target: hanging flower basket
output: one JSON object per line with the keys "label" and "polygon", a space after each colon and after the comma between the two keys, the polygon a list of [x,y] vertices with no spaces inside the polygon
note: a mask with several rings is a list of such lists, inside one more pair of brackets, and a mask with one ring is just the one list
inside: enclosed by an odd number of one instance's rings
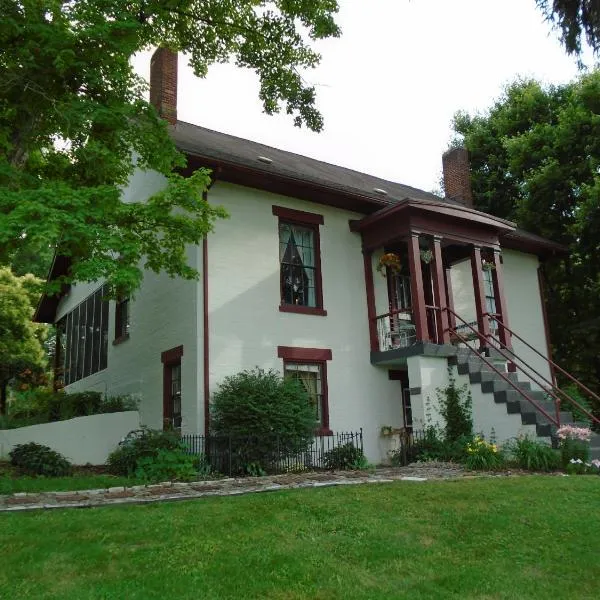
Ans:
{"label": "hanging flower basket", "polygon": [[397,254],[389,252],[385,254],[380,257],[376,270],[380,273],[385,277],[387,268],[393,274],[398,274],[401,270],[401,263],[400,258]]}
{"label": "hanging flower basket", "polygon": [[421,249],[420,254],[421,261],[425,263],[425,264],[429,264],[433,259],[433,252],[430,250],[422,250]]}
{"label": "hanging flower basket", "polygon": [[493,262],[491,262],[484,260],[482,263],[482,270],[487,271],[491,271],[495,269],[495,266]]}

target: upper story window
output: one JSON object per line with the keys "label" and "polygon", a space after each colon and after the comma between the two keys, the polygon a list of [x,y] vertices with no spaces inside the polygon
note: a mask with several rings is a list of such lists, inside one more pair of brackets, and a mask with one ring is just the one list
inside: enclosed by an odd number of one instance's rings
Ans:
{"label": "upper story window", "polygon": [[117,300],[115,308],[115,342],[119,342],[128,339],[129,335],[130,317],[130,301],[129,297],[123,297]]}
{"label": "upper story window", "polygon": [[62,368],[64,385],[68,385],[106,368],[107,364],[108,334],[108,301],[104,300],[105,289],[101,287],[77,306],[60,320],[57,325],[57,350],[60,354],[58,363]]}
{"label": "upper story window", "polygon": [[323,304],[320,248],[319,225],[323,223],[323,216],[274,206],[273,213],[279,216],[279,251],[280,273],[280,310],[286,312],[297,312],[324,315]]}

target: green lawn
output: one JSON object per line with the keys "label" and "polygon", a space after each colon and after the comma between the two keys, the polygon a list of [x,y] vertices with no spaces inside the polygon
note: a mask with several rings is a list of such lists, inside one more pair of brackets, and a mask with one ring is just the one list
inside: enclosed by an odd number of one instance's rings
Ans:
{"label": "green lawn", "polygon": [[533,476],[518,478],[496,478],[419,483],[409,482],[300,490],[139,506],[7,514],[0,514],[0,599],[141,599],[391,599],[455,599],[598,598],[600,587],[600,477]]}
{"label": "green lawn", "polygon": [[0,494],[10,494],[20,492],[66,491],[105,488],[116,486],[130,486],[143,483],[137,480],[103,474],[92,475],[77,471],[73,476],[60,478],[56,477],[27,477],[20,475],[6,462],[0,462]]}

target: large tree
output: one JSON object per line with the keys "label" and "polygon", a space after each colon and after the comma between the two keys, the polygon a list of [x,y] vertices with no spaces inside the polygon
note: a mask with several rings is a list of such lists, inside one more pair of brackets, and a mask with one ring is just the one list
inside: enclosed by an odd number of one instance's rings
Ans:
{"label": "large tree", "polygon": [[472,116],[461,112],[455,116],[454,125],[458,143],[464,143],[470,152],[474,198],[477,208],[515,221],[522,227],[565,245],[569,253],[546,264],[548,310],[556,361],[600,392],[600,320],[597,300],[600,295],[600,151],[600,71],[596,71],[569,84],[545,87],[534,81],[519,81],[509,86],[502,97],[485,114]]}
{"label": "large tree", "polygon": [[560,31],[563,44],[568,53],[581,56],[583,43],[587,43],[596,55],[600,50],[600,0],[536,0],[536,4],[543,12],[547,20],[555,25]]}
{"label": "large tree", "polygon": [[[168,138],[166,124],[144,98],[146,83],[135,75],[129,60],[136,52],[159,45],[187,53],[196,75],[203,77],[211,63],[232,61],[240,66],[255,70],[260,80],[260,97],[267,114],[284,108],[297,124],[319,131],[323,121],[315,106],[315,90],[303,80],[301,70],[317,66],[320,56],[311,49],[310,41],[340,34],[333,18],[338,8],[334,0],[0,0],[0,261],[1,265],[50,247],[71,258],[71,270],[56,286],[65,281],[106,278],[114,293],[130,291],[140,285],[143,267],[187,278],[197,278],[197,272],[186,264],[185,244],[198,243],[224,212],[201,199],[210,177],[203,169],[184,179],[175,171],[185,163]],[[123,204],[120,192],[133,171],[132,154],[139,168],[157,170],[168,178],[165,190],[144,203]]]}

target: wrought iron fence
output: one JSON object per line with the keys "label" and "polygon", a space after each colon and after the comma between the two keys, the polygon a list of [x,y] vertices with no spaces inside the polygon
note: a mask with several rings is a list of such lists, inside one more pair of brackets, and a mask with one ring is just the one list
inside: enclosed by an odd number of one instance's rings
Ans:
{"label": "wrought iron fence", "polygon": [[391,452],[391,459],[394,466],[405,466],[417,460],[419,455],[425,453],[435,445],[436,443],[430,432],[418,430],[414,431],[410,431],[404,430],[399,436],[399,442],[397,448]]}
{"label": "wrought iron fence", "polygon": [[341,455],[363,455],[363,433],[361,429],[355,432],[344,432],[308,438],[292,438],[278,435],[270,436],[207,436],[192,434],[183,434],[181,438],[189,453],[200,457],[202,463],[215,472],[230,476],[264,473],[275,474],[332,469]]}

